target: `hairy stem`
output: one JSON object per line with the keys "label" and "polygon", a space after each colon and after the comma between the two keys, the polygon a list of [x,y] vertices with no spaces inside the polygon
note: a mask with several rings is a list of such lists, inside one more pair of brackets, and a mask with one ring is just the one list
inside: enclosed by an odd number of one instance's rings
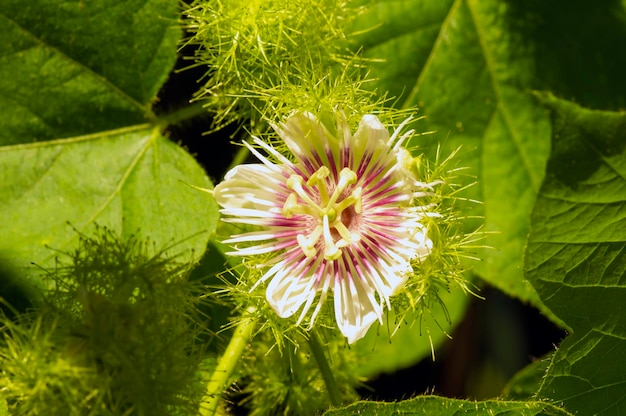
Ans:
{"label": "hairy stem", "polygon": [[327,390],[329,394],[332,405],[336,407],[340,406],[342,401],[338,386],[330,367],[318,336],[314,331],[310,331],[309,346],[313,356],[319,368]]}
{"label": "hairy stem", "polygon": [[223,355],[220,359],[207,385],[205,396],[203,400],[203,404],[200,408],[200,415],[205,416],[215,415],[223,392],[227,388],[227,384],[245,348],[252,336],[254,326],[250,318],[242,318],[235,331]]}

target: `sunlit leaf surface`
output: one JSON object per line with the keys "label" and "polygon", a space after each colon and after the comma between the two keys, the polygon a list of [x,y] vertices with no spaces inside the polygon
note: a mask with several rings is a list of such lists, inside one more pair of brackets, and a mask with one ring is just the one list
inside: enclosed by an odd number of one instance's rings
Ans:
{"label": "sunlit leaf surface", "polygon": [[95,225],[107,226],[123,237],[136,233],[150,240],[155,250],[168,248],[168,254],[186,252],[189,260],[201,256],[217,221],[217,209],[211,197],[186,185],[210,188],[211,184],[205,173],[187,152],[164,137],[151,105],[174,64],[181,32],[177,24],[177,2],[167,0],[149,0],[140,2],[41,0],[25,2],[6,0],[0,7],[0,126],[0,212],[0,254],[29,277],[43,275],[37,267],[52,268],[59,251],[71,250],[80,232],[89,233]]}
{"label": "sunlit leaf surface", "polygon": [[0,243],[1,250],[19,267],[26,267],[32,262],[42,267],[52,267],[57,253],[50,249],[67,250],[78,237],[77,231],[89,233],[95,224],[111,228],[124,237],[137,233],[150,240],[158,251],[172,244],[171,254],[193,249],[199,257],[203,252],[208,238],[216,226],[217,208],[212,197],[185,184],[191,184],[207,188],[211,186],[204,172],[188,153],[159,134],[157,129],[144,127],[80,137],[20,145],[0,147],[0,235],[6,236]]}

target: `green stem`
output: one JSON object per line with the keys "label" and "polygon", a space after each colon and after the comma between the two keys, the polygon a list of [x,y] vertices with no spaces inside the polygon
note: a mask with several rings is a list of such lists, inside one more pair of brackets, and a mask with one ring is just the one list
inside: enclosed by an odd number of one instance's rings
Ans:
{"label": "green stem", "polygon": [[173,112],[160,117],[163,122],[168,125],[175,125],[180,123],[186,120],[199,116],[206,116],[209,114],[207,110],[204,106],[205,104],[202,102],[195,102],[191,104]]}
{"label": "green stem", "polygon": [[242,318],[235,331],[223,355],[220,359],[207,385],[203,403],[208,405],[200,407],[200,415],[205,416],[210,416],[215,415],[223,392],[227,388],[227,384],[246,346],[252,337],[254,326],[250,318]]}
{"label": "green stem", "polygon": [[233,160],[227,170],[227,171],[233,168],[238,165],[242,164],[248,157],[250,153],[249,149],[245,146],[241,146],[239,150],[236,153]]}
{"label": "green stem", "polygon": [[318,336],[315,332],[311,331],[309,339],[309,346],[315,360],[319,368],[327,390],[329,394],[332,405],[336,407],[340,406],[342,401],[340,393],[335,379],[325,355]]}

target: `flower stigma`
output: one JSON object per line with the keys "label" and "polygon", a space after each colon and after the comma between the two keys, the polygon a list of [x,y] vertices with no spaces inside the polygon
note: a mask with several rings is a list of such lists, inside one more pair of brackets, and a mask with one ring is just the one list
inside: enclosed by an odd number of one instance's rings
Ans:
{"label": "flower stigma", "polygon": [[299,175],[291,175],[286,184],[287,188],[293,191],[288,197],[283,207],[283,214],[286,218],[290,218],[295,214],[308,215],[317,223],[307,235],[297,234],[297,241],[305,255],[310,258],[317,254],[316,247],[319,239],[323,236],[324,256],[325,260],[337,260],[341,255],[341,249],[359,240],[359,234],[351,231],[355,222],[355,217],[361,213],[362,205],[361,197],[362,187],[356,187],[348,193],[347,189],[357,181],[357,175],[349,168],[343,168],[340,174],[339,180],[329,197],[329,184],[328,179],[330,172],[326,166],[322,166],[314,173],[306,183],[307,189],[303,187],[304,179]]}

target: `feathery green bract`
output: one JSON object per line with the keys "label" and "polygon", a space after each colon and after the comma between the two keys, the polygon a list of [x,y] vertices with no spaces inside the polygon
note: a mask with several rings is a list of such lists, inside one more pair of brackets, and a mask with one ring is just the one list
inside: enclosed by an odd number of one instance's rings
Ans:
{"label": "feathery green bract", "polygon": [[0,345],[0,384],[12,415],[167,415],[176,412],[192,414],[197,410],[202,392],[202,387],[196,375],[204,349],[197,340],[203,331],[201,317],[198,311],[199,286],[186,280],[190,267],[181,259],[168,257],[165,249],[154,255],[147,254],[149,244],[132,237],[123,241],[107,228],[97,228],[94,236],[80,235],[79,247],[73,252],[60,254],[58,267],[47,271],[47,277],[56,283],[56,288],[46,294],[44,303],[37,308],[12,320],[1,318],[4,333]]}
{"label": "feathery green bract", "polygon": [[251,130],[261,132],[267,128],[258,126],[264,121],[278,121],[295,109],[319,113],[341,108],[351,117],[357,113],[361,115],[380,107],[384,99],[361,87],[367,77],[362,74],[364,59],[350,50],[348,26],[361,9],[349,1],[315,0],[266,1],[262,0],[198,0],[186,12],[188,29],[194,34],[187,42],[200,46],[195,57],[196,64],[208,67],[203,88],[197,92],[196,98],[203,101],[214,117],[215,129],[238,120],[249,119]]}

